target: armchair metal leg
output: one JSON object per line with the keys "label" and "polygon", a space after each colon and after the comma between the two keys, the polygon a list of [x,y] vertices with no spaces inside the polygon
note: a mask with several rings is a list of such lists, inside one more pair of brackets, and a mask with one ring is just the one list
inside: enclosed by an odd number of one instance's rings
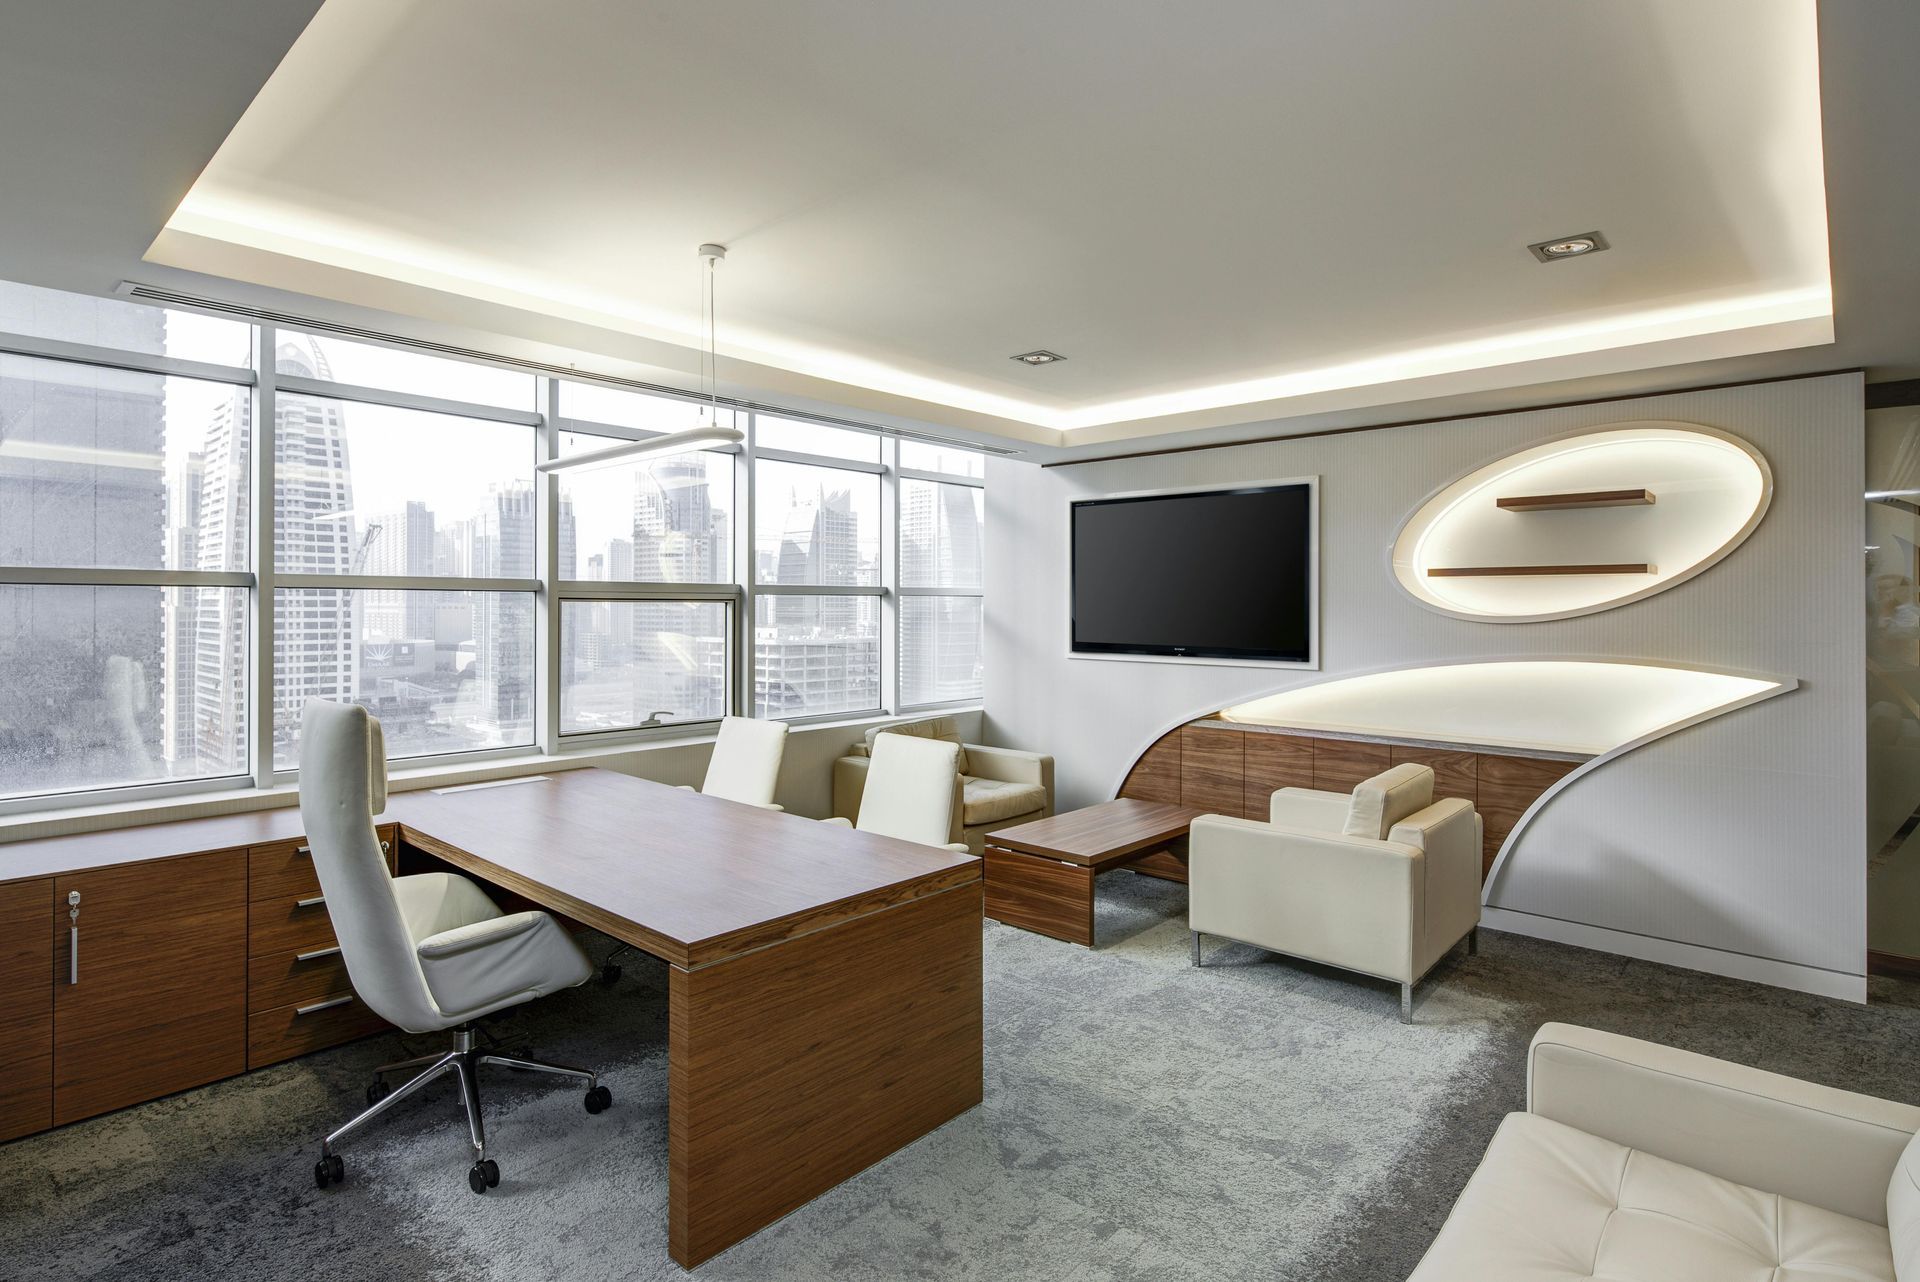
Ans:
{"label": "armchair metal leg", "polygon": [[499,1165],[488,1157],[477,1070],[487,1063],[518,1070],[552,1073],[587,1083],[584,1105],[589,1113],[599,1114],[611,1105],[611,1093],[590,1070],[513,1056],[477,1050],[473,1026],[456,1029],[454,1049],[440,1056],[423,1056],[383,1066],[378,1073],[398,1072],[425,1065],[424,1070],[383,1096],[384,1083],[369,1091],[371,1106],[325,1138],[315,1172],[316,1183],[323,1189],[344,1180],[344,1162],[333,1148],[339,1141],[402,1100],[449,1073],[457,1078],[475,1160],[468,1173],[468,1183],[475,1193],[484,1193],[500,1183]]}
{"label": "armchair metal leg", "polygon": [[457,1070],[461,1056],[456,1050],[438,1057],[430,1068],[414,1077],[327,1136],[323,1141],[322,1149],[323,1155],[330,1155],[335,1144],[386,1110],[413,1094],[446,1072]]}
{"label": "armchair metal leg", "polygon": [[443,1053],[430,1053],[379,1066],[374,1071],[376,1077],[382,1077],[388,1074],[418,1068],[435,1063],[445,1057]]}
{"label": "armchair metal leg", "polygon": [[474,1062],[471,1057],[462,1055],[459,1065],[459,1080],[476,1164],[486,1159],[486,1142]]}
{"label": "armchair metal leg", "polygon": [[548,1073],[578,1079],[586,1082],[590,1088],[597,1085],[597,1074],[589,1070],[547,1062],[493,1054],[483,1054],[478,1058],[481,1065],[498,1065],[516,1070]]}
{"label": "armchair metal leg", "polygon": [[1400,987],[1401,1022],[1409,1024],[1413,1022],[1411,1018],[1413,987],[1412,983],[1402,983]]}
{"label": "armchair metal leg", "polygon": [[1197,968],[1203,966],[1202,951],[1202,942],[1201,933],[1196,930],[1191,932],[1192,941],[1192,965]]}

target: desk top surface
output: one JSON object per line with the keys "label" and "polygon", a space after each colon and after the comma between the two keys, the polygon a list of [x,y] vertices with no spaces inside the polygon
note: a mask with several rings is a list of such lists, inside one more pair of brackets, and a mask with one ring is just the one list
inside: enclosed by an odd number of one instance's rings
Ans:
{"label": "desk top surface", "polygon": [[1190,822],[1208,811],[1162,802],[1122,798],[991,832],[985,840],[989,845],[1082,865],[1100,866],[1187,835]]}
{"label": "desk top surface", "polygon": [[979,880],[981,861],[973,856],[851,830],[599,769],[583,769],[491,787],[445,791],[423,790],[393,795],[379,822],[399,822],[406,840],[430,854],[681,966],[696,967],[911,899]]}

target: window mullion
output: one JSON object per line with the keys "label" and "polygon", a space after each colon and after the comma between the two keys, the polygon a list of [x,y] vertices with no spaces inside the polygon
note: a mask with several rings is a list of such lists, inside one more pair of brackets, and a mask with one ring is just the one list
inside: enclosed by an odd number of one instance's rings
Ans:
{"label": "window mullion", "polygon": [[275,782],[274,739],[275,705],[274,649],[276,596],[275,497],[275,439],[277,395],[277,334],[274,325],[265,322],[255,327],[254,361],[256,379],[249,409],[251,553],[255,582],[251,615],[251,657],[246,708],[254,786],[269,789]]}

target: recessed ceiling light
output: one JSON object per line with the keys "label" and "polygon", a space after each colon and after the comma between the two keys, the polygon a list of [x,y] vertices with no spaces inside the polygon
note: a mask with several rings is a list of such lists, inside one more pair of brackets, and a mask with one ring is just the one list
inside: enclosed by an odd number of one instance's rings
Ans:
{"label": "recessed ceiling light", "polygon": [[1609,248],[1609,243],[1600,231],[1592,231],[1535,243],[1528,246],[1529,252],[1540,262],[1549,262],[1588,255]]}
{"label": "recessed ceiling light", "polygon": [[1060,362],[1066,359],[1064,356],[1047,350],[1036,350],[1016,355],[1010,358],[1029,365],[1037,366]]}

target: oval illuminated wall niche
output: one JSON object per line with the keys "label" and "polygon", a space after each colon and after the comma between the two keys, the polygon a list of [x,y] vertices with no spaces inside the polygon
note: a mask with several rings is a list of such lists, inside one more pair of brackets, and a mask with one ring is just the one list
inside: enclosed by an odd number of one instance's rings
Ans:
{"label": "oval illuminated wall niche", "polygon": [[1393,567],[1400,585],[1428,608],[1458,617],[1500,623],[1547,621],[1602,611],[1653,595],[1704,571],[1734,550],[1759,524],[1770,504],[1773,477],[1763,456],[1741,440],[1700,425],[1649,421],[1620,424],[1536,445],[1476,470],[1433,495],[1404,525],[1393,547]]}

